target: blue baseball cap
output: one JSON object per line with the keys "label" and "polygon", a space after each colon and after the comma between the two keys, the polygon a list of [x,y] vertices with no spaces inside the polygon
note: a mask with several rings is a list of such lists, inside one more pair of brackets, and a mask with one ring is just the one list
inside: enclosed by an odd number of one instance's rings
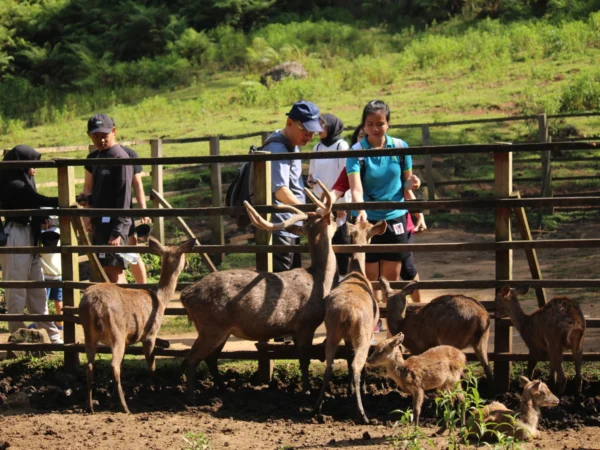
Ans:
{"label": "blue baseball cap", "polygon": [[294,104],[287,115],[290,119],[300,121],[305,129],[310,132],[318,133],[324,131],[318,119],[320,112],[318,107],[313,103],[306,101],[299,101]]}

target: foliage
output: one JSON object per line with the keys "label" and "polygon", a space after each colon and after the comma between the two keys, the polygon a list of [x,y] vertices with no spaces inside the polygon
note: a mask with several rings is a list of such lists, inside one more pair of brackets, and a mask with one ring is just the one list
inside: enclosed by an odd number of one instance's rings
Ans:
{"label": "foliage", "polygon": [[419,450],[426,448],[425,445],[430,448],[435,448],[434,442],[418,427],[413,424],[414,415],[411,409],[407,408],[404,412],[397,410],[392,411],[392,414],[397,413],[401,413],[401,418],[393,425],[394,429],[399,427],[400,431],[386,439],[394,449],[411,450]]}
{"label": "foliage", "polygon": [[212,449],[210,439],[204,433],[200,433],[188,432],[183,435],[182,438],[185,441],[186,445],[183,450],[208,450]]}

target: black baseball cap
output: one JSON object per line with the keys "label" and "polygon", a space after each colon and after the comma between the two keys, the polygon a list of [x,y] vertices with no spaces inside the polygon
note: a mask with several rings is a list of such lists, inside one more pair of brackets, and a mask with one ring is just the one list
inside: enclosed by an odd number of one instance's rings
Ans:
{"label": "black baseball cap", "polygon": [[99,133],[111,133],[113,128],[115,127],[115,123],[112,118],[105,114],[96,114],[88,120],[87,129],[88,134]]}

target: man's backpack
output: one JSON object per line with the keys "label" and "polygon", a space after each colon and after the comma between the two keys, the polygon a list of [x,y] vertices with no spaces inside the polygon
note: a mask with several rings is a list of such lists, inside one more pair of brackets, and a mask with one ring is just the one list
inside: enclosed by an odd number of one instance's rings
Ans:
{"label": "man's backpack", "polygon": [[[248,201],[251,205],[254,205],[253,162],[246,162],[240,166],[234,179],[230,185],[226,194],[225,204],[229,207],[243,206],[244,201]],[[253,154],[257,151],[265,149],[268,145],[275,142],[283,144],[289,152],[293,152],[294,148],[286,137],[277,132],[269,136],[261,147],[251,146],[248,154]],[[239,228],[244,228],[250,225],[251,221],[246,213],[232,214],[231,217],[236,219],[236,223]]]}

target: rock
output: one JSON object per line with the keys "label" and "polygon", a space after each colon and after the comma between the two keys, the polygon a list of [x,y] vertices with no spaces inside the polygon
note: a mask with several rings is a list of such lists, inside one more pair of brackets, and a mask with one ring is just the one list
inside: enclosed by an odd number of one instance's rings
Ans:
{"label": "rock", "polygon": [[30,407],[29,398],[25,392],[17,392],[7,396],[6,403],[9,408],[18,409],[24,409]]}
{"label": "rock", "polygon": [[[8,337],[8,342],[13,343],[34,343],[47,344],[51,343],[47,331],[44,329],[34,329],[20,328]],[[29,351],[13,351],[16,357],[24,357],[28,355],[39,357],[43,356],[48,353],[37,351],[33,352]]]}
{"label": "rock", "polygon": [[285,62],[274,67],[261,75],[260,83],[268,87],[268,82],[278,82],[287,77],[292,77],[296,79],[300,79],[308,77],[308,73],[301,63],[294,62]]}

